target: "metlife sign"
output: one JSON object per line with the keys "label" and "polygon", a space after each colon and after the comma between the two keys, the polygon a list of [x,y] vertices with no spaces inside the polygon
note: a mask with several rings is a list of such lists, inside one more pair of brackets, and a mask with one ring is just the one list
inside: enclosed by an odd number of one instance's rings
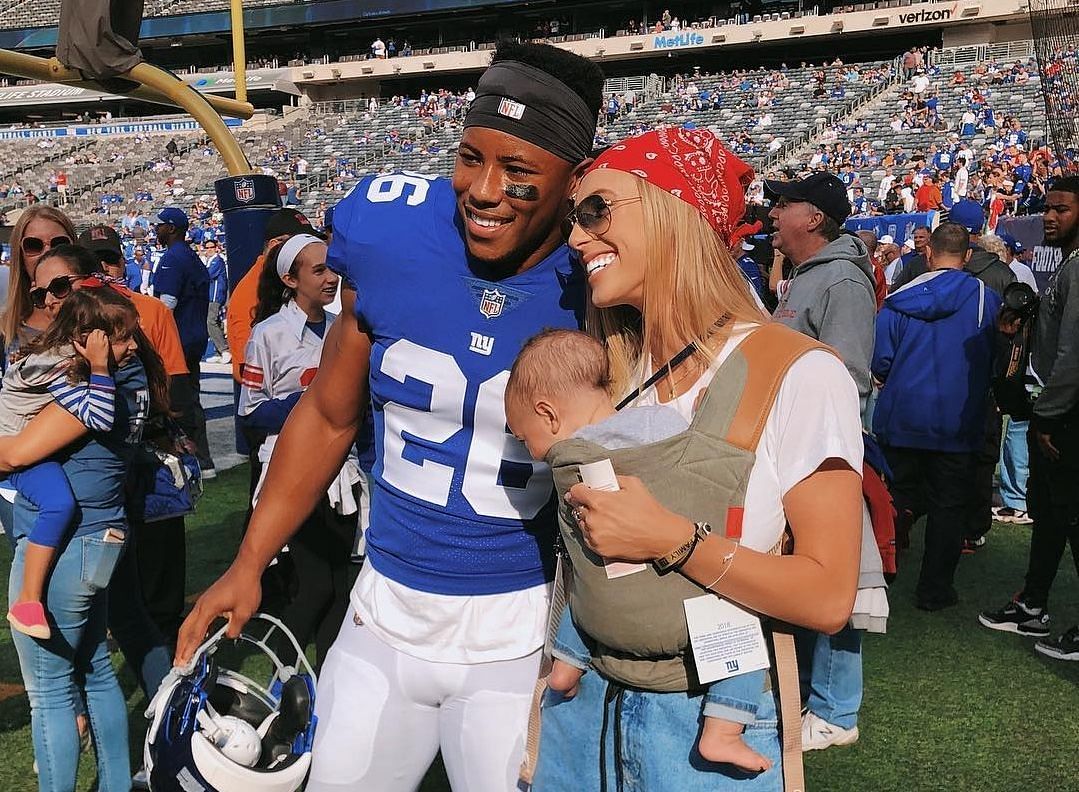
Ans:
{"label": "metlife sign", "polygon": [[666,50],[690,48],[704,45],[705,41],[705,37],[695,31],[684,31],[686,32],[655,35],[653,39],[653,48],[657,50]]}

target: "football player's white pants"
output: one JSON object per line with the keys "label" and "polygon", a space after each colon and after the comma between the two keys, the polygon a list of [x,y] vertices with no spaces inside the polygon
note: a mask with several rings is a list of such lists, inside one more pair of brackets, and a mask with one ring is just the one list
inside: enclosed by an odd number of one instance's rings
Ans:
{"label": "football player's white pants", "polygon": [[368,628],[354,623],[351,611],[326,659],[318,683],[316,710],[318,720],[308,792],[412,792],[418,788],[439,749],[454,792],[509,792],[515,789],[524,752],[528,717],[542,650],[515,660],[473,664],[435,663],[404,654],[375,637]]}

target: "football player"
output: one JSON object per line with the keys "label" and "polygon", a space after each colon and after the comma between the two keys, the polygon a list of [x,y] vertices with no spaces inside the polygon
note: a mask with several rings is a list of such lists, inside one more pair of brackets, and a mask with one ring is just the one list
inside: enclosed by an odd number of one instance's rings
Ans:
{"label": "football player", "polygon": [[259,575],[307,516],[341,466],[369,403],[374,415],[376,461],[366,564],[351,594],[351,608],[322,671],[310,790],[415,790],[440,748],[451,785],[460,792],[504,792],[515,787],[546,629],[554,515],[550,474],[506,429],[502,396],[511,366],[524,341],[545,327],[579,327],[584,317],[583,275],[575,270],[560,227],[590,156],[602,93],[602,73],[586,59],[546,45],[505,44],[495,54],[468,112],[452,181],[410,171],[364,178],[336,208],[329,262],[346,280],[342,317],[328,333],[319,372],[282,432],[247,534],[230,569],[200,598],[182,630],[176,659],[183,663],[202,640],[212,618],[228,613],[232,635],[259,606]]}

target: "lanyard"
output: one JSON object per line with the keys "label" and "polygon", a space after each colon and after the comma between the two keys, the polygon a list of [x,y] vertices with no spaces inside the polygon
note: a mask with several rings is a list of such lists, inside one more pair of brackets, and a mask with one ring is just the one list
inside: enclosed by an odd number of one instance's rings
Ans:
{"label": "lanyard", "polygon": [[[697,347],[695,342],[692,342],[671,358],[640,386],[619,402],[615,409],[620,410],[633,402],[644,392],[665,376],[669,376],[674,370],[693,354]],[[724,313],[710,328],[708,336],[722,328],[731,318],[730,313]]]}

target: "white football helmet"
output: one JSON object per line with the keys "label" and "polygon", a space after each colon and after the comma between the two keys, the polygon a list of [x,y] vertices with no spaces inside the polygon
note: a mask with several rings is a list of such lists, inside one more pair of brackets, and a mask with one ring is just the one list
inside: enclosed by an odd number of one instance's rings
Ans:
{"label": "white football helmet", "polygon": [[[219,667],[218,651],[226,640],[224,625],[198,649],[188,667],[171,670],[150,703],[145,716],[152,720],[144,744],[144,761],[152,792],[186,792],[195,788],[213,792],[295,792],[303,783],[309,770],[316,719],[314,715],[316,676],[292,633],[277,619],[265,614],[255,614],[236,641],[256,647],[271,660],[273,674],[264,688],[237,671]],[[293,666],[283,663],[268,642],[275,633],[287,640],[296,659]],[[252,630],[264,624],[269,628],[260,636]],[[275,643],[287,646],[280,638]]]}

